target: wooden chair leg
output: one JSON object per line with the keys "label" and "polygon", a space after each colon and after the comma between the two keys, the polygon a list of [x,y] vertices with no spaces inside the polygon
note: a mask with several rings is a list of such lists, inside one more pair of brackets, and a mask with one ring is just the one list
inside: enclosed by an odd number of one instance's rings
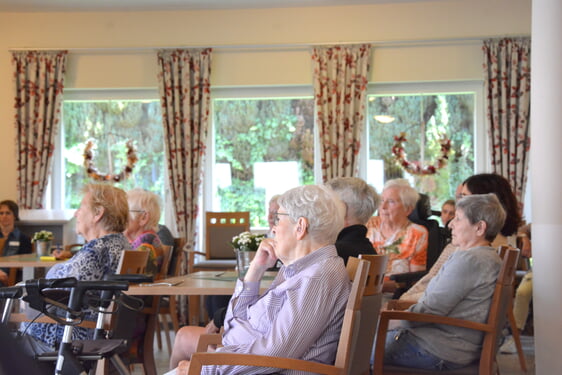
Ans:
{"label": "wooden chair leg", "polygon": [[517,350],[518,355],[521,368],[525,373],[527,370],[525,356],[522,347],[521,342],[520,333],[516,325],[515,319],[513,311],[513,302],[511,302],[509,307],[507,311],[508,319],[512,332],[513,339]]}
{"label": "wooden chair leg", "polygon": [[201,300],[200,296],[192,295],[194,296],[188,296],[189,320],[189,324],[192,325],[199,326],[200,322],[199,316],[200,306],[200,300]]}
{"label": "wooden chair leg", "polygon": [[158,350],[162,350],[161,325],[160,327],[161,321],[161,314],[158,314],[158,317],[155,328],[155,332],[157,343]]}
{"label": "wooden chair leg", "polygon": [[172,324],[175,333],[179,330],[179,323],[177,305],[177,298],[174,296],[170,296],[169,303],[169,308]]}

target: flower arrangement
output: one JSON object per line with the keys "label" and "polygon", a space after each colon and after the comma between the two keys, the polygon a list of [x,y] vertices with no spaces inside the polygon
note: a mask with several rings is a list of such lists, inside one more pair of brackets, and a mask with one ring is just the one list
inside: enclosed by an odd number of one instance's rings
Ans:
{"label": "flower arrangement", "polygon": [[436,174],[438,170],[444,167],[447,163],[449,154],[451,147],[451,141],[443,136],[439,142],[441,146],[440,149],[440,155],[437,159],[435,164],[432,165],[422,166],[419,161],[408,161],[406,157],[407,156],[404,150],[403,143],[407,142],[406,135],[403,131],[399,136],[394,137],[395,142],[392,148],[392,152],[397,163],[407,172],[413,175],[431,175]]}
{"label": "flower arrangement", "polygon": [[54,238],[54,236],[52,232],[44,230],[34,233],[32,240],[33,242],[38,241],[52,241]]}
{"label": "flower arrangement", "polygon": [[94,159],[93,150],[95,146],[92,140],[89,140],[86,145],[83,156],[84,158],[84,166],[89,177],[96,181],[104,181],[119,182],[126,179],[131,174],[138,159],[135,149],[131,140],[126,143],[127,149],[127,164],[124,169],[124,170],[117,174],[100,174],[94,164]]}
{"label": "flower arrangement", "polygon": [[243,232],[238,235],[233,237],[231,244],[235,250],[244,251],[257,251],[258,248],[261,242],[266,236],[263,234],[253,234],[250,232]]}

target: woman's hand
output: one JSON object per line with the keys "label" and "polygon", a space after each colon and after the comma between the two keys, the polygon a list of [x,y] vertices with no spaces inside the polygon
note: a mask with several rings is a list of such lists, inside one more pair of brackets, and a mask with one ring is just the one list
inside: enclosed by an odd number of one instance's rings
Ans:
{"label": "woman's hand", "polygon": [[244,281],[259,281],[263,276],[266,270],[274,266],[278,258],[275,254],[275,249],[276,243],[274,239],[270,238],[267,238],[262,240],[254,258],[252,261],[244,279]]}

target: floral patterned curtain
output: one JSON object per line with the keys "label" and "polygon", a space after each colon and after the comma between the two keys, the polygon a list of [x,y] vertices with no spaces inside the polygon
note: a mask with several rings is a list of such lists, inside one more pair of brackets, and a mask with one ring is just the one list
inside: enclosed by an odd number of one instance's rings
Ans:
{"label": "floral patterned curtain", "polygon": [[529,130],[530,108],[530,37],[519,39],[500,39],[484,41],[483,48],[484,57],[485,95],[487,102],[487,120],[493,171],[507,178],[510,182],[518,200],[522,205],[526,185],[530,145]]}
{"label": "floral patterned curtain", "polygon": [[322,177],[324,182],[335,177],[352,177],[357,175],[358,169],[358,158],[360,147],[360,138],[364,129],[365,113],[365,104],[368,80],[369,64],[371,46],[367,44],[344,46],[318,47],[313,48],[312,54],[316,108],[316,120],[319,130]]}
{"label": "floral patterned curtain", "polygon": [[[166,141],[166,148],[169,183],[173,201],[175,205],[175,217],[179,236],[186,239],[186,251],[194,248],[196,234],[196,221],[198,213],[198,201],[202,178],[203,161],[209,124],[210,102],[210,87],[211,49],[174,49],[172,50],[159,50],[157,56],[159,68],[158,78],[163,118],[164,134]],[[185,303],[180,303],[182,320],[187,316],[187,307]],[[182,273],[186,273],[186,267],[184,263]]]}
{"label": "floral patterned curtain", "polygon": [[12,53],[12,63],[14,67],[15,93],[15,115],[18,180],[17,178],[18,200],[21,209],[41,209],[48,178],[51,168],[55,134],[61,117],[61,108],[67,51],[17,51]]}

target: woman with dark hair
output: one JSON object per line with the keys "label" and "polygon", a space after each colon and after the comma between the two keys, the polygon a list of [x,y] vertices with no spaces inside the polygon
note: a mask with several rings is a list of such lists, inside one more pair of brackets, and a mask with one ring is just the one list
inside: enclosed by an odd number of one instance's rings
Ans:
{"label": "woman with dark hair", "polygon": [[[32,253],[32,246],[30,238],[20,231],[14,224],[19,220],[19,207],[13,200],[5,200],[0,202],[0,256],[6,256],[20,254]],[[0,285],[8,283],[8,273],[9,269],[5,268],[0,269]]]}
{"label": "woman with dark hair", "polygon": [[521,214],[517,200],[507,179],[497,174],[489,173],[482,173],[470,177],[465,180],[461,192],[461,196],[465,196],[475,194],[495,193],[507,214],[506,220],[504,225],[497,237],[491,245],[498,246],[509,242],[509,244],[515,246],[515,238],[512,242],[507,238],[516,234],[518,229],[521,225]]}

